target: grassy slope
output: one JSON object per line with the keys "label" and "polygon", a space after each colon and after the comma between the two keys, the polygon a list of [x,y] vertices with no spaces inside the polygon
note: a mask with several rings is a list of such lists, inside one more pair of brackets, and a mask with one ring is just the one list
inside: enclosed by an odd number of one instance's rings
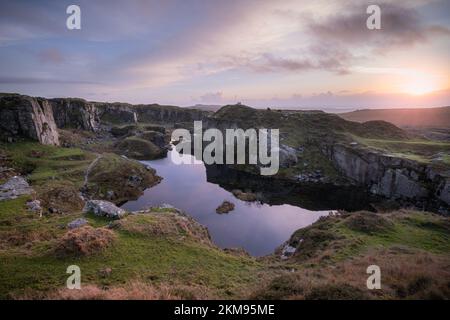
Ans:
{"label": "grassy slope", "polygon": [[[413,298],[419,299],[436,298],[450,298],[449,286],[450,282],[450,223],[449,218],[427,213],[403,210],[388,214],[379,214],[360,212],[322,219],[310,226],[299,230],[289,239],[289,244],[297,248],[295,255],[286,261],[286,266],[296,271],[288,273],[280,271],[277,276],[254,292],[252,298],[280,298],[284,299],[301,298],[359,299],[376,298],[386,299]],[[367,274],[365,269],[370,265],[377,265],[381,267],[382,290],[367,290],[366,285]]]}
{"label": "grassy slope", "polygon": [[[13,293],[19,295],[31,289],[44,291],[63,287],[67,278],[65,271],[68,265],[75,264],[81,267],[83,283],[102,285],[119,285],[134,279],[152,283],[178,283],[208,286],[217,296],[232,297],[236,294],[236,288],[256,280],[256,271],[261,267],[255,260],[245,257],[236,257],[211,246],[187,239],[182,240],[173,235],[144,235],[123,230],[114,231],[119,236],[114,245],[103,252],[94,256],[77,258],[56,258],[52,251],[58,238],[66,232],[61,226],[81,215],[79,214],[45,216],[41,219],[26,212],[25,207],[25,197],[5,202],[0,207],[0,229],[2,244],[0,252],[1,258],[0,271],[2,275],[0,282],[0,297],[5,298]],[[109,221],[88,215],[89,224],[99,227],[107,225]],[[15,233],[29,234],[24,241],[13,244],[9,241]],[[99,273],[101,268],[111,267],[113,271],[110,277],[104,278]]]}
{"label": "grassy slope", "polygon": [[[303,238],[308,240],[299,245],[299,255],[282,262],[275,256],[257,260],[244,256],[235,256],[204,243],[184,238],[185,234],[147,234],[119,229],[114,231],[118,238],[114,245],[98,255],[81,258],[56,258],[52,252],[56,243],[66,231],[64,226],[82,214],[78,211],[62,215],[54,214],[41,218],[26,211],[25,204],[28,197],[21,198],[0,203],[0,298],[6,298],[37,290],[43,292],[63,287],[67,278],[65,271],[68,265],[75,264],[81,266],[83,283],[114,287],[135,280],[151,284],[179,284],[206,287],[212,296],[226,298],[247,297],[254,288],[266,283],[275,284],[275,288],[262,287],[257,297],[268,297],[264,293],[275,291],[275,298],[304,297],[318,284],[325,285],[342,281],[329,275],[321,278],[317,276],[332,267],[347,269],[355,263],[367,266],[368,259],[389,265],[383,258],[390,255],[391,262],[406,261],[406,265],[415,270],[413,274],[398,274],[389,269],[387,275],[389,290],[384,293],[383,298],[402,298],[392,288],[403,281],[402,276],[413,282],[418,277],[429,277],[436,286],[449,279],[447,273],[432,275],[429,271],[445,269],[450,252],[448,218],[417,212],[402,211],[382,216],[390,222],[387,228],[360,230],[349,225],[349,216],[333,217],[297,232],[290,241]],[[30,179],[34,187],[38,188],[56,181],[68,181],[77,186],[81,185],[84,169],[94,156],[78,149],[65,149],[24,143],[6,146],[15,167],[30,174]],[[290,279],[281,296],[277,282],[290,269],[298,270],[290,275],[304,280]],[[109,221],[91,216],[87,216],[92,226],[105,226]],[[113,270],[109,277],[102,276],[100,270],[108,267]],[[425,254],[427,263],[422,265],[412,257],[421,257]],[[361,281],[348,275],[350,284]],[[138,220],[140,224],[152,223],[151,219]],[[303,287],[301,295],[293,285]],[[314,284],[303,284],[305,279]],[[391,250],[386,254],[383,250]]]}
{"label": "grassy slope", "polygon": [[[102,285],[117,285],[136,278],[151,282],[178,283],[209,286],[213,290],[213,294],[225,297],[233,297],[240,291],[235,288],[255,279],[255,271],[259,269],[259,265],[253,258],[232,256],[216,248],[192,241],[182,241],[172,236],[141,235],[119,230],[116,245],[101,254],[91,257],[68,259],[57,259],[52,251],[56,241],[65,233],[65,224],[83,215],[79,210],[63,215],[57,214],[45,215],[41,219],[35,214],[27,212],[25,204],[29,197],[25,196],[14,200],[0,202],[0,272],[2,276],[0,280],[0,298],[6,298],[11,293],[21,294],[30,289],[47,290],[63,287],[67,278],[65,271],[68,265],[75,264],[80,265],[84,282]],[[90,162],[95,159],[95,155],[78,149],[62,148],[40,145],[36,143],[20,143],[3,147],[12,158],[12,165],[23,173],[27,173],[31,184],[38,191],[52,184],[61,183],[72,184],[78,188],[82,186],[84,173]],[[89,216],[88,219],[93,226],[105,226],[109,221]],[[114,270],[111,276],[106,279],[100,276],[99,269],[109,267]]]}
{"label": "grassy slope", "polygon": [[91,161],[96,158],[94,154],[75,148],[60,148],[52,146],[43,145],[33,142],[20,142],[20,143],[0,145],[12,158],[12,165],[24,174],[28,174],[28,179],[33,186],[38,186],[46,184],[51,180],[58,180],[69,181],[73,183],[77,186],[81,187],[85,170]]}
{"label": "grassy slope", "polygon": [[382,120],[387,121],[399,126],[422,127],[448,127],[450,122],[450,107],[439,107],[437,108],[393,109],[383,109],[361,110],[340,114],[341,117],[348,120],[353,121],[363,122],[375,120]]}
{"label": "grassy slope", "polygon": [[430,163],[435,155],[442,152],[442,159],[440,164],[444,166],[449,166],[450,164],[449,160],[450,154],[450,142],[421,139],[400,140],[390,139],[375,139],[363,138],[352,135],[353,140],[369,148],[398,157],[412,160],[423,163]]}

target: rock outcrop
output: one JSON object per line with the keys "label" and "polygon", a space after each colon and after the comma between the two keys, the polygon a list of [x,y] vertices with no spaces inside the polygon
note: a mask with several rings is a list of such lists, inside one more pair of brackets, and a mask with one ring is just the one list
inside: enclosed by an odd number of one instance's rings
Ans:
{"label": "rock outcrop", "polygon": [[137,136],[133,136],[124,139],[115,144],[114,148],[116,153],[123,155],[130,158],[141,160],[149,160],[161,158],[165,157],[167,153],[167,148],[162,148],[150,141]]}
{"label": "rock outcrop", "polygon": [[52,108],[47,100],[40,98],[34,98],[26,96],[12,94],[0,96],[0,137],[9,142],[14,142],[18,137],[27,138],[38,141],[43,144],[54,145],[59,145],[59,137],[53,115]]}
{"label": "rock outcrop", "polygon": [[75,98],[58,98],[54,99],[50,99],[49,102],[52,107],[54,119],[58,128],[71,128],[92,131],[98,131],[100,127],[100,121],[98,109],[94,103],[87,102],[86,100]]}
{"label": "rock outcrop", "polygon": [[103,154],[98,160],[92,163],[86,175],[85,184],[82,191],[86,198],[108,200],[118,204],[133,199],[137,199],[145,189],[153,186],[157,184],[161,181],[161,177],[157,176],[156,171],[150,167],[147,167],[137,161],[132,160],[113,154]]}
{"label": "rock outcrop", "polygon": [[441,173],[436,173],[427,165],[411,160],[391,156],[357,147],[349,147],[338,144],[332,146],[324,147],[324,152],[341,172],[355,183],[366,186],[372,193],[395,199],[407,199],[419,202],[436,197],[434,193],[438,190],[437,198],[449,205],[450,203],[448,178]]}
{"label": "rock outcrop", "polygon": [[197,120],[202,120],[206,118],[210,113],[204,111],[165,105],[152,104],[150,105],[136,105],[132,107],[136,110],[140,122],[157,122],[161,123],[170,122],[191,122]]}
{"label": "rock outcrop", "polygon": [[138,117],[137,113],[134,109],[133,105],[124,103],[96,103],[96,107],[98,108],[98,113],[100,118],[103,123],[116,124],[121,124],[138,123]]}
{"label": "rock outcrop", "polygon": [[156,104],[144,105],[133,105],[125,103],[95,103],[99,110],[99,115],[102,122],[113,124],[120,124],[135,123],[139,122],[144,123],[164,123],[168,122],[172,123],[179,122],[191,122],[195,120],[203,120],[209,113],[204,111],[178,107],[176,106],[165,106]]}
{"label": "rock outcrop", "polygon": [[123,217],[126,213],[126,211],[118,207],[112,203],[107,201],[99,200],[88,200],[83,210],[84,213],[92,213],[98,216],[101,216],[113,219],[119,219]]}

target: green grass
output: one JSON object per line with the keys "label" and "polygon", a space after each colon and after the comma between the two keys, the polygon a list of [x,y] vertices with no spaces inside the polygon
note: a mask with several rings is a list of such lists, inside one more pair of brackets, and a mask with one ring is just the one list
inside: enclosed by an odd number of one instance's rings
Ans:
{"label": "green grass", "polygon": [[0,145],[0,147],[5,150],[12,160],[12,165],[24,174],[28,174],[28,178],[32,185],[42,185],[54,180],[62,180],[72,182],[81,187],[85,171],[90,162],[95,159],[95,155],[77,148],[63,148],[41,144],[34,142],[18,142],[20,143]]}
{"label": "green grass", "polygon": [[[125,231],[115,231],[118,237],[114,245],[102,253],[87,257],[58,259],[53,254],[54,240],[42,241],[33,246],[28,254],[13,249],[1,251],[1,258],[0,271],[2,275],[0,282],[0,298],[7,298],[10,293],[20,294],[29,289],[44,291],[64,287],[67,278],[66,269],[69,265],[75,264],[80,266],[82,275],[82,284],[113,285],[119,285],[136,278],[154,283],[177,283],[203,285],[213,289],[223,297],[231,296],[235,289],[256,281],[256,273],[262,266],[252,258],[231,256],[216,248],[187,239],[178,241],[173,238],[150,235],[143,235]],[[60,234],[64,232],[59,226],[68,222],[77,216],[71,215],[67,217],[33,218],[26,222],[21,221],[21,227],[38,228]],[[0,213],[1,217],[7,217],[14,221],[14,214],[25,214],[22,207],[24,199],[11,202],[3,207]],[[106,225],[109,221],[103,218],[88,216],[90,224],[97,227]],[[100,277],[99,270],[109,266],[113,271],[109,278]]]}
{"label": "green grass", "polygon": [[[64,287],[67,277],[66,268],[73,264],[80,266],[82,275],[82,284],[111,285],[119,285],[135,279],[153,283],[199,285],[206,286],[222,297],[236,297],[239,288],[257,282],[257,274],[263,266],[253,258],[234,256],[212,246],[195,241],[189,237],[181,239],[175,235],[162,235],[142,234],[124,230],[114,230],[118,238],[113,245],[102,253],[87,257],[57,258],[53,253],[57,240],[67,231],[66,224],[82,215],[78,213],[59,215],[45,215],[41,218],[36,214],[27,211],[25,205],[29,197],[24,196],[17,199],[0,202],[0,275],[0,298],[8,298],[13,294],[20,295],[30,290],[46,291]],[[103,227],[109,224],[110,220],[92,215],[86,215],[89,224],[95,227]],[[112,275],[106,278],[102,277],[99,271],[106,267],[112,268]],[[151,223],[152,216],[142,215],[141,219],[137,219],[138,224]],[[17,236],[22,239],[19,243],[11,242],[11,236]]]}
{"label": "green grass", "polygon": [[386,248],[398,245],[430,252],[438,254],[446,254],[450,253],[450,231],[448,221],[444,218],[433,215],[428,213],[412,212],[406,218],[398,217],[394,217],[390,219],[393,223],[393,228],[384,231],[371,234],[352,230],[347,227],[344,222],[337,223],[333,228],[334,232],[343,236],[350,241],[351,245],[343,249],[337,257],[344,258],[366,251],[371,248],[376,247],[384,247]]}
{"label": "green grass", "polygon": [[386,152],[393,156],[404,158],[424,163],[429,163],[432,156],[440,152],[444,153],[443,159],[443,163],[448,165],[450,162],[450,143],[448,142],[428,140],[394,140],[372,139],[363,138],[352,136],[354,140],[359,143],[379,151]]}

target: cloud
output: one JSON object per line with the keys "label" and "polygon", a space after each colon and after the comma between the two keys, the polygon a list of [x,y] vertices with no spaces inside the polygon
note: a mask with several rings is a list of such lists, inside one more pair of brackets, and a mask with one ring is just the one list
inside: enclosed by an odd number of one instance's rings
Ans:
{"label": "cloud", "polygon": [[202,103],[221,103],[224,101],[223,92],[214,92],[212,93],[207,93],[199,97],[198,100],[199,101]]}
{"label": "cloud", "polygon": [[[436,66],[443,59],[440,51],[448,44],[446,38],[450,33],[445,20],[432,18],[448,4],[436,0],[431,14],[425,15],[421,10],[428,0],[417,0],[405,2],[391,1],[381,3],[383,31],[370,31],[365,27],[367,15],[361,0],[334,1],[330,0],[302,1],[296,0],[274,1],[269,0],[221,1],[129,1],[125,7],[119,0],[98,1],[78,0],[82,14],[82,30],[69,32],[65,27],[67,1],[12,1],[0,1],[0,47],[0,83],[3,89],[17,87],[46,92],[72,91],[71,96],[94,92],[96,88],[85,88],[88,82],[71,79],[86,79],[102,84],[101,90],[107,91],[112,99],[146,102],[146,99],[183,101],[205,93],[202,102],[222,101],[235,95],[254,97],[274,95],[287,95],[297,91],[309,92],[342,89],[368,88],[373,75],[362,71],[377,68],[396,67],[396,61],[388,62],[389,54],[395,50],[408,56],[402,69],[426,56],[431,66],[425,73],[435,73]],[[72,82],[73,87],[56,85]],[[342,79],[335,76],[352,74]]]}
{"label": "cloud", "polygon": [[417,9],[410,7],[404,7],[391,3],[383,3],[379,5],[381,9],[381,30],[369,30],[366,26],[366,20],[368,16],[366,13],[366,6],[358,5],[352,11],[333,15],[320,20],[314,20],[308,25],[308,30],[322,41],[339,44],[347,46],[354,45],[359,45],[371,47],[375,47],[382,46],[384,50],[388,50],[398,46],[409,46],[427,40],[432,33],[448,34],[449,28],[439,25],[427,24],[421,17]]}
{"label": "cloud", "polygon": [[446,89],[419,96],[399,93],[363,92],[335,92],[327,91],[309,95],[296,94],[283,98],[261,99],[240,99],[247,105],[258,107],[268,107],[286,109],[319,109],[334,112],[340,112],[363,108],[389,108],[412,107],[437,107],[449,105],[450,97],[450,89]]}
{"label": "cloud", "polygon": [[100,84],[92,81],[72,80],[53,78],[49,78],[27,77],[16,77],[4,76],[0,76],[0,84]]}
{"label": "cloud", "polygon": [[43,50],[38,53],[38,58],[40,62],[44,63],[55,64],[59,64],[65,61],[65,58],[61,51],[55,48],[48,48],[50,49]]}

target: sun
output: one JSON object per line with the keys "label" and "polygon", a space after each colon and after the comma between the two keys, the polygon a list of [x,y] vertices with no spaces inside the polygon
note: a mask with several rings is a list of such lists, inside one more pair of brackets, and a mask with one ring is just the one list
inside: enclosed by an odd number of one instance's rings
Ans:
{"label": "sun", "polygon": [[419,75],[414,75],[405,80],[402,91],[408,94],[415,95],[422,95],[430,93],[437,89],[435,80],[431,77],[426,75],[421,74]]}

